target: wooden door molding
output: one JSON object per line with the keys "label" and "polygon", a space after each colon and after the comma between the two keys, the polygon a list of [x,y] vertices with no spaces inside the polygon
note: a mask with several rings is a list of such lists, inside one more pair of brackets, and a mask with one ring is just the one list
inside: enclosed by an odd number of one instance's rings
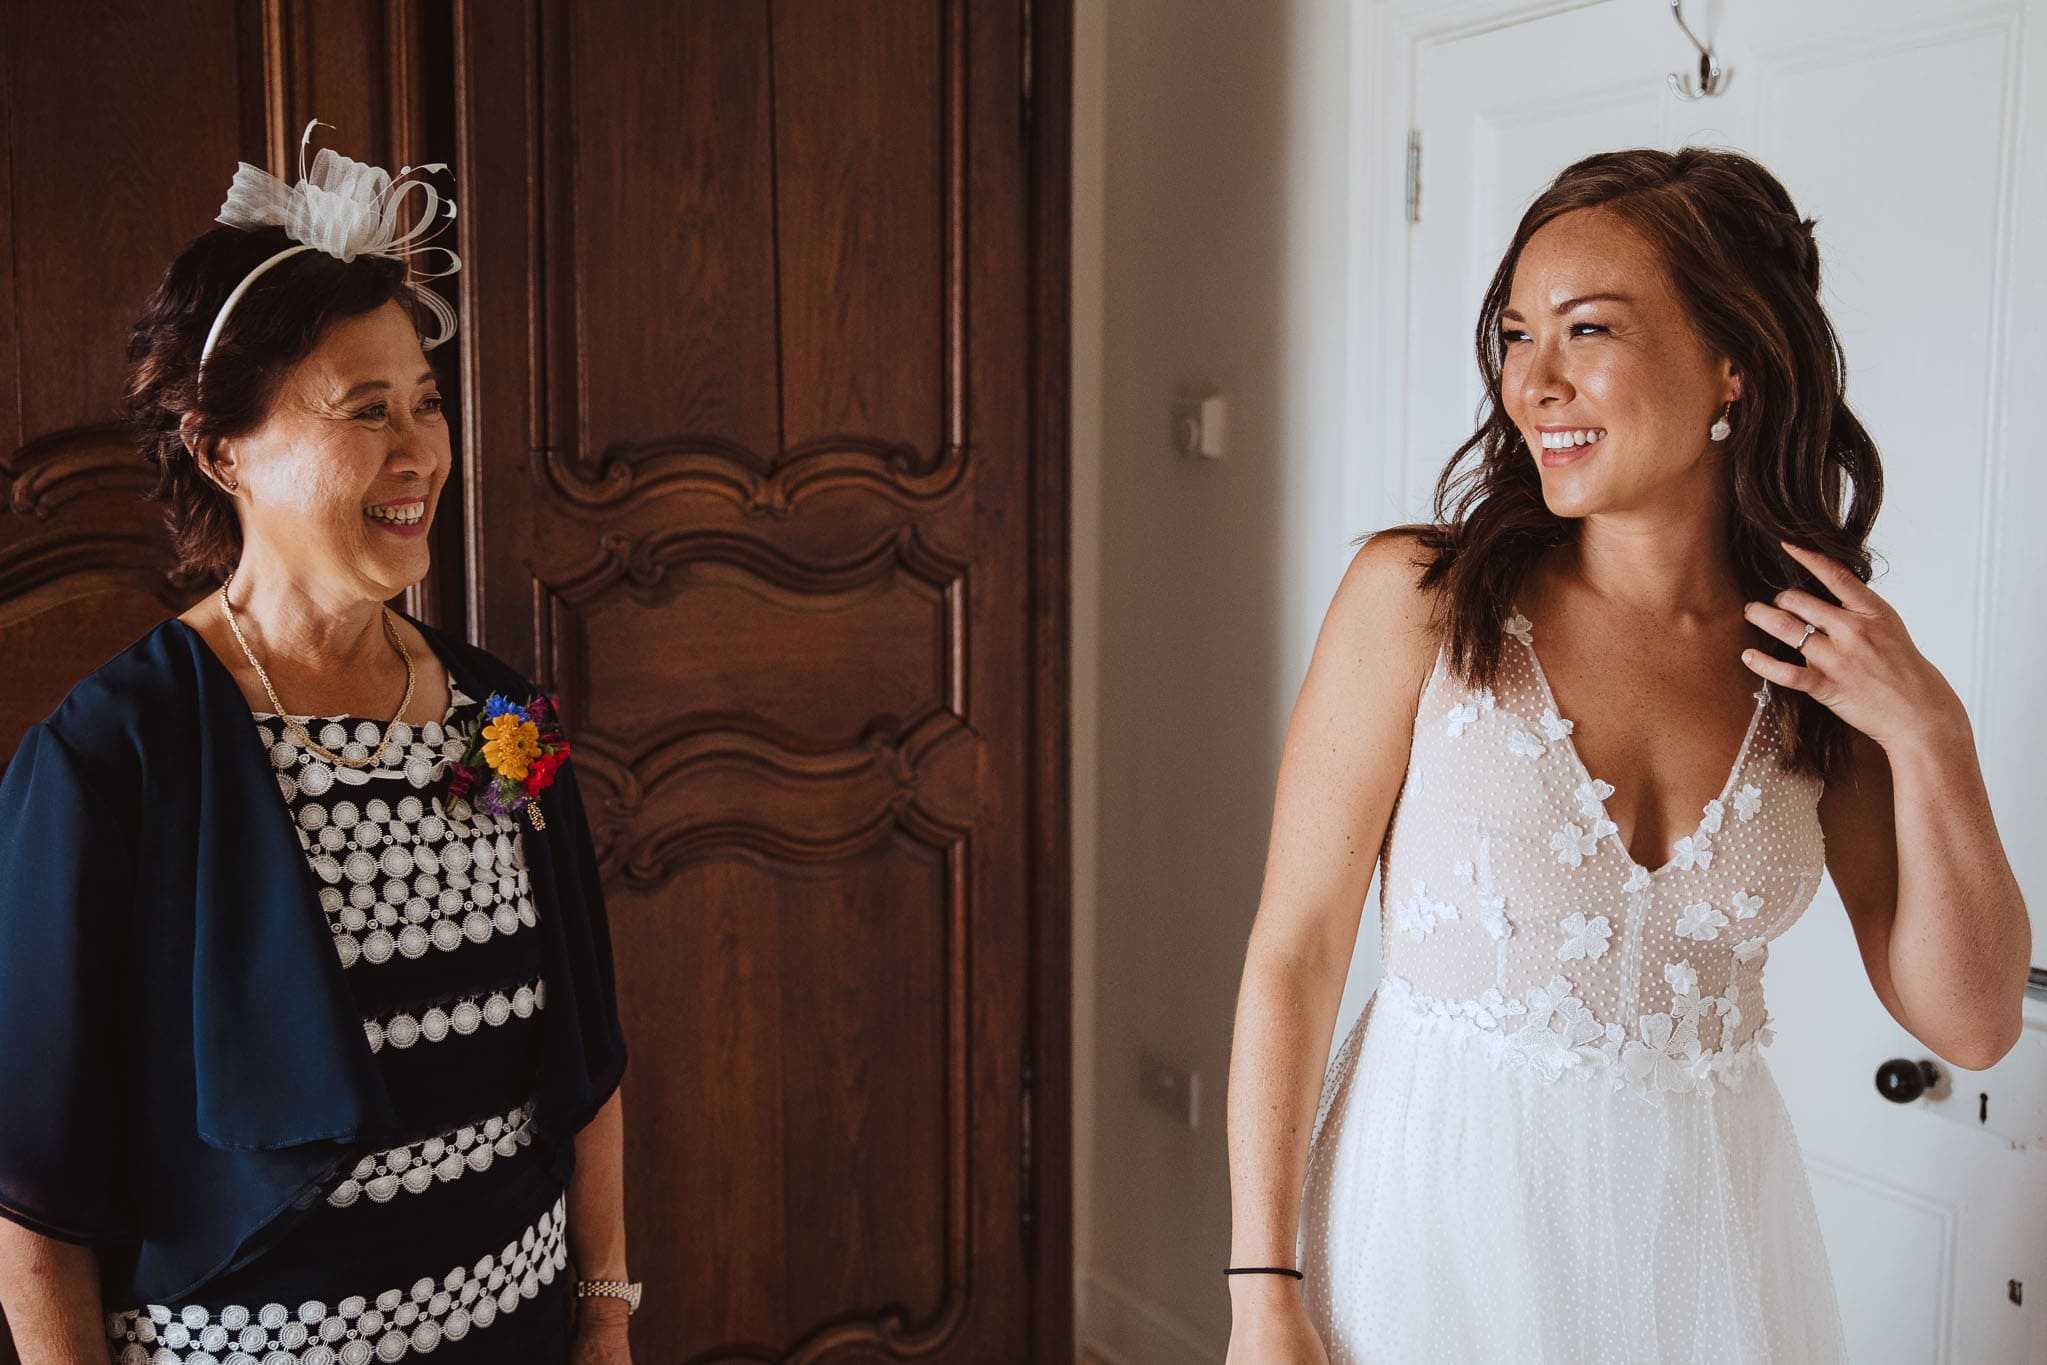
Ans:
{"label": "wooden door molding", "polygon": [[1067,4],[747,0],[650,10],[618,0],[455,6],[457,141],[462,217],[465,446],[470,635],[560,692],[590,796],[635,1060],[626,1085],[634,1270],[651,1281],[639,1327],[689,1361],[1072,1358],[1068,986],[1066,451]]}
{"label": "wooden door molding", "polygon": [[1029,135],[1031,451],[1030,632],[1031,787],[1029,795],[1030,1005],[1024,1081],[1027,1100],[1025,1224],[1032,1264],[1030,1361],[1037,1365],[1064,1365],[1075,1358],[1072,1084],[1074,1038],[1072,1026],[1071,645],[1071,223],[1073,0],[1024,0],[1026,127]]}
{"label": "wooden door molding", "polygon": [[602,452],[587,468],[551,447],[543,455],[543,465],[554,492],[575,508],[594,513],[618,508],[635,497],[679,490],[721,494],[752,515],[789,516],[806,496],[850,488],[864,489],[909,509],[941,503],[954,489],[965,467],[964,446],[950,441],[927,454],[908,444],[844,437],[809,442],[770,456],[706,435],[676,435],[638,443],[618,443]]}
{"label": "wooden door molding", "polygon": [[[588,696],[579,665],[589,652],[582,626],[582,609],[616,589],[645,606],[666,603],[693,586],[754,597],[764,610],[874,613],[892,607],[906,620],[899,634],[925,643],[929,656],[889,711],[867,714],[837,735],[808,736],[759,712],[684,713],[636,737],[606,733],[574,706],[565,714],[606,817],[630,823],[661,785],[690,777],[700,764],[750,765],[786,788],[871,775],[881,783],[877,801],[914,788],[931,750],[968,731],[964,651],[967,565],[930,547],[915,526],[905,526],[840,563],[800,562],[769,543],[727,531],[669,527],[638,540],[616,532],[601,536],[597,555],[560,580],[538,582],[537,653],[571,699]],[[641,837],[640,846],[662,841],[661,831]]]}
{"label": "wooden door molding", "polygon": [[0,462],[0,476],[9,487],[9,512],[46,523],[53,513],[74,499],[102,493],[143,497],[154,485],[154,478],[136,455],[134,443],[126,426],[112,420],[49,432],[24,442]]}

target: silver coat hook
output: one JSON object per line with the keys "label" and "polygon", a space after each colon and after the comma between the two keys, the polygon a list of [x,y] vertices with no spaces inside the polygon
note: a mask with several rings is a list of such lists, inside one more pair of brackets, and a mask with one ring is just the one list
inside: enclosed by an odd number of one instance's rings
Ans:
{"label": "silver coat hook", "polygon": [[1687,73],[1671,72],[1667,78],[1670,86],[1682,99],[1695,100],[1722,94],[1732,76],[1732,70],[1722,67],[1713,52],[1694,35],[1683,19],[1680,0],[1669,0],[1673,16],[1681,30],[1699,53],[1697,81]]}

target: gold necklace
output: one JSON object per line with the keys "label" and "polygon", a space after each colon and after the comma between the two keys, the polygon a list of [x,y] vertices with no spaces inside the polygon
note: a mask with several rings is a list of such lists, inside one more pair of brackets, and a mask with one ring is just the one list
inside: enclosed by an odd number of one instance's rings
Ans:
{"label": "gold necklace", "polygon": [[230,572],[222,584],[219,595],[230,628],[248,661],[258,674],[274,712],[302,745],[330,763],[354,769],[366,768],[376,763],[391,741],[394,732],[413,697],[416,678],[412,657],[396,630],[388,607],[382,608],[382,618],[386,637],[397,651],[405,664],[407,680],[404,695],[398,711],[384,729],[382,738],[375,750],[362,760],[351,760],[322,746],[287,712],[268,676],[243,633],[231,605],[228,590],[234,575]]}

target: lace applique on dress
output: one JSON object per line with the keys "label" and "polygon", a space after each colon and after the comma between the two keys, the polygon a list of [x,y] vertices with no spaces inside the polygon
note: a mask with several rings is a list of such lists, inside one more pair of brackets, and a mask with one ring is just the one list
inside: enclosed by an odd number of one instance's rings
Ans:
{"label": "lace applique on dress", "polygon": [[1536,656],[1533,622],[1516,612],[1506,625],[1509,643],[1494,686],[1474,690],[1451,677],[1440,654],[1414,725],[1411,767],[1428,771],[1429,782],[1409,784],[1389,837],[1384,883],[1409,890],[1389,898],[1382,948],[1387,1005],[1486,1038],[1502,1065],[1529,1065],[1546,1077],[1595,1072],[1647,1094],[1699,1091],[1739,1076],[1744,1058],[1768,1035],[1761,977],[1768,944],[1794,922],[1816,891],[1824,858],[1815,814],[1819,783],[1783,768],[1763,689],[1734,765],[1660,868],[1634,863],[1604,805],[1616,788],[1583,768],[1571,738],[1577,722],[1561,714]]}

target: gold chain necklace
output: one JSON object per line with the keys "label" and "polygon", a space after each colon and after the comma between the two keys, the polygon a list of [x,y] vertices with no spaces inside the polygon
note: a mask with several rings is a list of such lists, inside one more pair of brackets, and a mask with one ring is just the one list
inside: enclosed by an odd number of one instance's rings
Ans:
{"label": "gold chain necklace", "polygon": [[386,637],[404,660],[407,680],[404,695],[397,712],[384,729],[380,743],[365,759],[353,760],[333,752],[316,741],[286,710],[268,676],[243,633],[231,605],[228,592],[234,574],[230,572],[220,588],[219,596],[230,628],[243,652],[261,681],[274,712],[302,745],[330,763],[354,769],[366,768],[376,763],[391,741],[394,731],[412,700],[416,679],[412,657],[396,630],[388,607],[382,608],[382,618]]}

